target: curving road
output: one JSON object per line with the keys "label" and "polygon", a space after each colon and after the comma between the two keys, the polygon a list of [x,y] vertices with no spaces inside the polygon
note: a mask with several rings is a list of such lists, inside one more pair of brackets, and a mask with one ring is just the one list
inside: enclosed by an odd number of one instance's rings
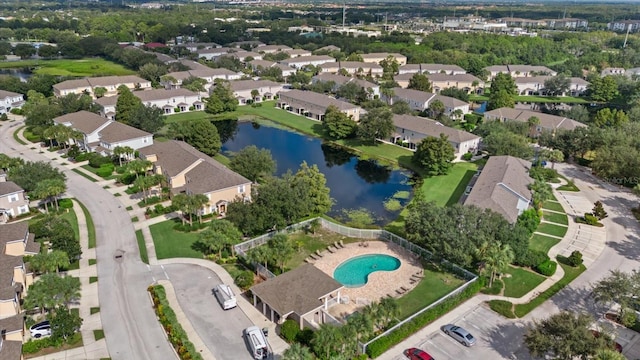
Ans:
{"label": "curving road", "polygon": [[[76,198],[84,204],[91,214],[96,228],[97,244],[96,250],[100,307],[100,312],[110,356],[114,359],[130,359],[149,360],[173,358],[173,352],[156,318],[146,291],[147,286],[153,282],[151,273],[146,265],[140,261],[134,229],[129,216],[118,200],[98,185],[63,167],[56,166],[67,175],[68,194]],[[17,143],[13,137],[13,133],[20,125],[19,121],[3,123],[0,127],[0,151],[12,157],[20,157],[29,161],[49,161],[46,157]],[[123,251],[123,257],[116,259],[115,254]]]}

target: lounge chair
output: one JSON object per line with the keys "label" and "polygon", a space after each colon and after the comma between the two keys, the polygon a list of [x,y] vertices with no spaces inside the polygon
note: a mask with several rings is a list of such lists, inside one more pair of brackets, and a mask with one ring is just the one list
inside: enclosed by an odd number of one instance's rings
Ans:
{"label": "lounge chair", "polygon": [[323,257],[323,254],[318,250],[316,250],[315,254],[319,257],[321,257],[319,258]]}
{"label": "lounge chair", "polygon": [[330,253],[334,253],[336,251],[331,247],[333,246],[328,246],[327,249]]}
{"label": "lounge chair", "polygon": [[401,289],[404,291],[402,292],[406,292],[410,290],[408,289],[403,286],[401,286]]}
{"label": "lounge chair", "polygon": [[341,248],[338,243],[339,242],[334,242],[332,246],[337,250]]}
{"label": "lounge chair", "polygon": [[318,255],[310,254],[309,257],[313,260],[318,260],[319,257],[316,256]]}
{"label": "lounge chair", "polygon": [[338,244],[339,244],[340,248],[344,248],[345,246],[343,242],[343,240],[340,240]]}
{"label": "lounge chair", "polygon": [[400,289],[396,289],[396,293],[399,295],[403,295],[405,291],[404,291]]}
{"label": "lounge chair", "polygon": [[305,258],[304,261],[307,263],[311,263],[314,261],[308,257],[309,258]]}

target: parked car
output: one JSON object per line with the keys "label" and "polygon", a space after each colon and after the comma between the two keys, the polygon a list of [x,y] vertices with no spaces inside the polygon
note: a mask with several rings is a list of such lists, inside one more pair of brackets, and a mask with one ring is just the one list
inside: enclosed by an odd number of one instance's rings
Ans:
{"label": "parked car", "polygon": [[450,336],[462,344],[468,347],[472,346],[476,343],[476,339],[473,335],[463,328],[456,326],[452,324],[447,324],[442,329],[444,333]]}
{"label": "parked car", "polygon": [[410,360],[435,360],[433,357],[426,352],[418,348],[410,348],[406,350],[403,353],[406,358]]}
{"label": "parked car", "polygon": [[51,334],[51,329],[50,322],[48,321],[44,321],[33,325],[29,328],[31,336],[36,339],[40,338],[44,336],[50,336]]}

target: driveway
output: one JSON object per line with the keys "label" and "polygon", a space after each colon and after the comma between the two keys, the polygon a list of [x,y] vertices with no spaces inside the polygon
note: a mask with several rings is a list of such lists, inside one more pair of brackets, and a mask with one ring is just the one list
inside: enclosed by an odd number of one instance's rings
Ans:
{"label": "driveway", "polygon": [[[215,286],[222,283],[214,272],[196,265],[184,265],[172,264],[163,266],[165,273],[159,274],[155,271],[157,278],[168,276],[174,287],[180,306],[188,317],[193,327],[207,347],[214,355],[217,360],[251,360],[252,358],[242,335],[243,330],[253,324],[239,307],[227,310],[222,309],[212,292]],[[156,270],[161,268],[156,266]]]}

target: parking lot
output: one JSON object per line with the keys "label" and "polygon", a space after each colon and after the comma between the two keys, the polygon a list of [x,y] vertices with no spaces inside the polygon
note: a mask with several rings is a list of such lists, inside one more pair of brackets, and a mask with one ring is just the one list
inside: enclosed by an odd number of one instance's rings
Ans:
{"label": "parking lot", "polygon": [[158,266],[155,272],[158,278],[169,277],[174,287],[180,306],[205,344],[211,351],[217,360],[249,360],[253,358],[250,354],[243,336],[243,330],[253,324],[239,307],[224,311],[212,291],[221,281],[215,274],[207,269],[194,265],[165,265],[163,274]]}
{"label": "parking lot", "polygon": [[[463,327],[475,336],[478,342],[472,347],[466,347],[444,333],[440,330],[433,332],[429,336],[413,346],[423,349],[436,359],[441,360],[477,359],[482,360],[509,359],[527,360],[531,359],[526,348],[522,344],[522,337],[525,329],[521,323],[508,321],[484,306],[477,306],[451,323]],[[393,359],[406,359],[401,353]]]}

